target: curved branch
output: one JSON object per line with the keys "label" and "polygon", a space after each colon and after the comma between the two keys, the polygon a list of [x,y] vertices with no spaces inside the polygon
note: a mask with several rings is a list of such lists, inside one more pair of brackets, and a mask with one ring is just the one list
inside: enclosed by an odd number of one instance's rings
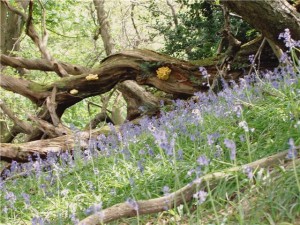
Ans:
{"label": "curved branch", "polygon": [[14,92],[19,94],[30,99],[32,102],[38,105],[42,105],[45,100],[49,95],[46,91],[42,92],[35,91],[34,87],[36,87],[42,89],[43,86],[33,82],[26,80],[13,77],[4,75],[5,74],[1,74],[0,85],[0,87],[4,88],[6,90]]}
{"label": "curved branch", "polygon": [[280,164],[287,160],[286,158],[288,151],[284,151],[275,155],[264,158],[242,166],[237,166],[221,172],[217,172],[210,174],[208,174],[200,178],[180,189],[166,196],[158,198],[136,202],[138,210],[133,209],[128,203],[120,203],[96,213],[86,218],[79,222],[79,225],[91,225],[102,224],[106,223],[125,217],[133,217],[139,215],[155,213],[165,211],[173,208],[178,206],[183,203],[191,201],[193,197],[193,195],[196,191],[206,187],[208,184],[210,187],[210,189],[216,185],[219,180],[231,176],[235,172],[242,171],[246,168],[251,168],[254,170],[258,168],[262,168]]}
{"label": "curved branch", "polygon": [[[56,71],[52,62],[46,59],[28,59],[20,57],[12,57],[2,54],[1,54],[0,58],[0,62],[1,64],[6,66],[10,66],[14,68],[23,68],[31,70],[52,71]],[[90,69],[81,66],[75,65],[70,64],[65,62],[58,62],[64,69],[68,74],[75,75],[79,75],[83,73],[87,73]]]}
{"label": "curved branch", "polygon": [[31,124],[25,122],[17,118],[11,110],[6,106],[4,101],[1,98],[0,101],[0,107],[5,114],[14,122],[15,126],[19,128],[20,130],[21,131],[27,134],[31,134],[32,132],[32,128]]}
{"label": "curved branch", "polygon": [[13,7],[9,4],[7,0],[1,0],[6,6],[9,10],[18,15],[22,17],[23,17],[24,20],[27,20],[28,17],[27,16],[25,13]]}
{"label": "curved branch", "polygon": [[[0,86],[6,89],[20,94],[30,99],[38,105],[42,105],[48,96],[50,96],[55,85],[57,88],[56,100],[58,107],[65,106],[70,106],[85,98],[101,94],[110,90],[118,83],[127,80],[135,80],[140,84],[145,84],[152,85],[165,92],[180,95],[192,95],[198,91],[207,91],[206,79],[203,79],[198,69],[198,67],[185,61],[179,60],[147,50],[131,50],[112,55],[108,57],[101,63],[100,67],[90,72],[92,74],[84,74],[76,76],[63,78],[49,85],[42,85],[29,81],[3,75],[0,81]],[[166,66],[170,68],[171,72],[168,80],[160,80],[156,75],[156,70],[162,66]]]}

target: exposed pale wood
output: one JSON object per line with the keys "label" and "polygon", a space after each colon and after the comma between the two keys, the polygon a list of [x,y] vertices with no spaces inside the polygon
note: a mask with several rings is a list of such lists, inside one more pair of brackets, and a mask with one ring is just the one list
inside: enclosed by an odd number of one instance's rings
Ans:
{"label": "exposed pale wood", "polygon": [[[50,139],[40,140],[23,143],[18,144],[6,143],[0,143],[0,156],[1,160],[10,161],[14,160],[20,162],[27,162],[29,157],[33,156],[33,154],[39,154],[42,158],[46,156],[49,152],[54,152],[71,151],[75,146],[76,142],[74,139],[74,134],[66,135],[55,138]],[[84,149],[88,147],[88,141],[90,137],[90,132],[81,132],[77,134],[76,133],[76,137],[80,138],[80,147]],[[94,131],[94,135],[98,135],[102,132],[107,133],[109,128],[105,128],[101,130]]]}

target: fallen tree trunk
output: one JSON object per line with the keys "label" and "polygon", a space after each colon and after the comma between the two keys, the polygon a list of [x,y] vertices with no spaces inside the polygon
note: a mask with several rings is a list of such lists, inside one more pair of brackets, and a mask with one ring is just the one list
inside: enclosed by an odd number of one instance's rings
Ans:
{"label": "fallen tree trunk", "polygon": [[50,152],[60,153],[66,151],[72,151],[77,146],[83,149],[88,148],[89,144],[89,140],[94,139],[100,134],[107,134],[110,132],[110,128],[107,126],[100,129],[93,130],[92,132],[88,131],[85,131],[72,134],[64,135],[56,138],[40,140],[23,143],[0,143],[0,159],[4,161],[11,162],[12,160],[20,162],[28,162],[31,157],[34,161],[34,156],[38,155],[42,158],[46,158],[47,154]]}
{"label": "fallen tree trunk", "polygon": [[[212,82],[218,71],[216,65],[222,56],[217,57],[209,63],[201,61],[195,64],[180,60],[148,50],[130,50],[112,55],[103,60],[99,68],[92,70],[87,69],[62,63],[60,64],[65,65],[64,69],[72,74],[80,74],[80,75],[62,78],[60,80],[48,85],[43,85],[30,81],[1,74],[0,86],[5,89],[23,95],[39,106],[43,105],[47,97],[51,96],[52,88],[57,87],[56,99],[57,107],[57,114],[61,115],[65,109],[85,98],[105,93],[110,90],[118,83],[127,80],[135,80],[140,84],[151,85],[167,93],[173,94],[180,98],[193,95],[196,91],[205,91],[209,90],[208,83]],[[254,54],[261,39],[258,39],[250,44],[242,46],[241,50],[237,55],[237,60],[234,62],[235,68],[241,68],[250,54]],[[6,65],[12,65],[6,60],[12,61],[17,60],[25,69],[32,68],[32,61],[23,59],[11,57],[10,58],[1,56],[1,63],[5,62]],[[265,55],[268,60],[262,60],[261,66],[265,68],[270,68],[276,66],[276,60],[274,60],[274,55],[267,50]],[[225,78],[230,79],[238,79],[242,74],[242,69],[235,69],[228,72]],[[158,79],[157,70],[162,67],[168,67],[170,72],[167,79]],[[39,60],[44,63],[41,65],[36,65],[35,69],[46,70],[51,70],[50,63],[46,60]],[[211,76],[208,81],[199,71],[199,66],[205,66]],[[86,73],[81,73],[85,71],[89,71]]]}
{"label": "fallen tree trunk", "polygon": [[[0,85],[4,88],[26,96],[38,105],[42,105],[53,93],[54,88],[55,90],[56,115],[60,118],[65,109],[87,97],[94,96],[108,91],[121,81],[128,79],[136,80],[141,84],[146,84],[154,86],[177,97],[184,97],[193,95],[197,91],[205,91],[209,90],[207,83],[212,82],[217,73],[217,65],[222,56],[217,57],[209,61],[200,61],[191,63],[173,58],[148,50],[135,50],[122,52],[111,56],[104,60],[99,68],[84,74],[63,78],[49,85],[42,85],[29,81],[9,76],[2,75],[0,81]],[[10,161],[14,160],[24,162],[35,153],[39,154],[43,157],[50,151],[65,151],[74,148],[75,143],[72,135],[65,135],[60,137],[47,140],[40,140],[17,144],[0,144],[0,156],[3,160]],[[128,119],[131,120],[139,116],[140,112],[136,111],[137,107],[145,107],[145,114],[149,114],[146,111],[157,112],[159,105],[158,99],[154,99],[149,102],[142,101],[144,93],[140,90],[136,90],[134,94],[125,89],[124,91],[130,96],[137,93],[141,93],[139,97],[134,99],[135,101],[129,104],[135,107],[127,109],[131,110]],[[254,54],[263,39],[259,38],[249,44],[243,45],[237,56],[236,64],[245,64],[243,58],[248,58],[248,54]],[[261,64],[264,68],[271,68],[276,65],[277,60],[270,49],[265,47],[265,55],[272,57],[272,60],[263,60]],[[162,67],[168,67],[171,71],[167,80],[162,80],[157,77],[157,70]],[[239,70],[230,70],[225,78],[237,80],[243,73]],[[208,79],[203,77],[199,70],[200,65],[205,67],[212,76]],[[51,123],[51,118],[49,113],[46,109],[40,113],[40,118]],[[36,135],[32,134],[32,136],[40,138],[40,132]],[[87,142],[88,136],[82,135],[86,137],[82,143]],[[98,131],[90,131],[94,134]],[[71,68],[66,68],[70,72]],[[82,144],[81,148],[85,148]]]}
{"label": "fallen tree trunk", "polygon": [[275,155],[264,158],[242,166],[237,166],[224,171],[208,174],[200,178],[180,189],[166,196],[158,198],[148,200],[140,201],[135,202],[136,208],[133,208],[130,204],[126,203],[122,203],[114,205],[110,207],[99,212],[95,213],[79,222],[79,225],[98,225],[106,223],[122,218],[127,218],[136,216],[141,215],[154,213],[161,212],[177,207],[181,204],[183,204],[192,200],[193,196],[198,190],[207,189],[208,186],[211,189],[221,180],[233,175],[236,172],[242,171],[246,168],[250,168],[254,171],[259,168],[264,168],[281,165],[288,160],[286,158],[288,151],[284,151]]}

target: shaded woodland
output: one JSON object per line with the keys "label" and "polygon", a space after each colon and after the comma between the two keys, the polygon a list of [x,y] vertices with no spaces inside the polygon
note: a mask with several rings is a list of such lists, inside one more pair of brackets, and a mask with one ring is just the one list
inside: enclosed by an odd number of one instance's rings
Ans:
{"label": "shaded woodland", "polygon": [[[278,65],[286,46],[278,37],[285,29],[289,29],[293,40],[300,40],[300,15],[297,9],[300,2],[289,2],[285,0],[265,1],[220,1],[220,5],[215,6],[222,10],[223,24],[223,29],[218,33],[222,38],[216,55],[208,59],[186,61],[174,58],[164,54],[144,49],[131,49],[117,52],[110,31],[110,26],[104,4],[104,0],[93,0],[99,28],[98,35],[102,38],[104,49],[107,56],[97,68],[90,68],[56,60],[51,54],[47,46],[48,38],[52,39],[47,30],[46,11],[41,1],[17,1],[12,5],[9,1],[1,0],[1,77],[0,84],[1,88],[26,97],[37,107],[36,115],[27,115],[27,120],[19,119],[2,99],[0,105],[3,113],[13,121],[13,126],[6,130],[2,121],[1,146],[1,160],[9,161],[14,160],[22,162],[27,161],[29,156],[38,153],[44,158],[49,151],[61,152],[73,147],[74,143],[71,129],[60,121],[65,110],[86,98],[103,94],[116,89],[127,103],[127,115],[126,120],[133,121],[143,116],[159,115],[160,101],[170,104],[172,99],[188,99],[197,91],[205,92],[212,91],[217,92],[222,89],[222,80],[228,81],[233,80],[237,82],[246,72],[252,69],[248,66],[249,55],[254,55],[259,62],[260,69],[271,69]],[[110,95],[101,97],[103,101],[102,109],[81,133],[83,149],[90,138],[104,131],[95,128],[99,122],[106,121],[117,125],[124,121],[116,114],[112,119],[106,109]],[[241,18],[261,34],[254,39],[244,44],[231,32],[230,19],[232,15]],[[42,58],[28,58],[15,55],[11,50],[18,51],[21,45],[18,39],[24,31],[40,52]],[[34,70],[55,72],[59,79],[46,85],[27,79],[26,73]],[[33,16],[35,4],[41,12],[41,29],[37,29]],[[151,86],[167,94],[162,97],[154,95],[145,89],[146,86]],[[24,143],[12,143],[16,136],[21,133],[25,134]],[[11,76],[6,73],[6,68],[14,68],[18,76]],[[211,76],[203,76],[198,67],[205,67]],[[173,11],[174,26],[178,26],[176,15]],[[167,1],[172,9],[171,3]]]}

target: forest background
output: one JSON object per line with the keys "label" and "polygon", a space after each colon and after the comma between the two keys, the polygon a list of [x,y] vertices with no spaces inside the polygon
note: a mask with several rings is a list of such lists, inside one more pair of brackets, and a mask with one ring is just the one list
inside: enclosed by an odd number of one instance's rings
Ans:
{"label": "forest background", "polygon": [[[1,210],[5,215],[0,222],[7,224],[27,223],[38,224],[98,224],[130,216],[137,216],[134,220],[122,221],[131,224],[158,223],[221,224],[226,222],[252,224],[262,221],[267,224],[299,222],[299,161],[297,154],[299,139],[299,46],[300,32],[299,1],[204,1],[172,0],[110,1],[99,0],[89,1],[56,1],[52,0],[24,1],[11,1],[1,0],[1,121]],[[272,182],[286,191],[273,198],[276,190],[265,188]],[[166,211],[153,217],[139,215]],[[256,200],[253,196],[266,189]],[[264,209],[259,212],[252,211],[257,207]],[[273,166],[282,163],[279,171]],[[26,179],[25,186],[19,186]],[[153,199],[144,202],[139,199]],[[287,148],[290,152],[280,152]]]}

